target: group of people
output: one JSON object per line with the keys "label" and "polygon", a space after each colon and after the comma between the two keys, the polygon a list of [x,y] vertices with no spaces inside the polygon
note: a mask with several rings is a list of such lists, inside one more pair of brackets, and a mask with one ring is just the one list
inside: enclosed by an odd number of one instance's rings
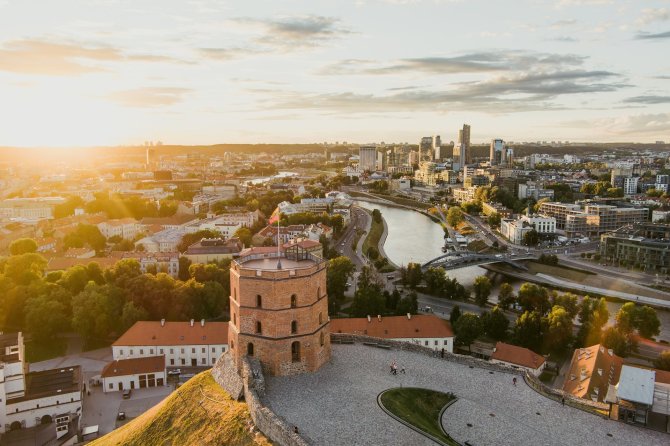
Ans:
{"label": "group of people", "polygon": [[397,376],[398,372],[404,374],[406,373],[404,368],[402,368],[399,370],[398,371],[398,366],[396,361],[395,359],[391,362],[390,367],[390,373]]}

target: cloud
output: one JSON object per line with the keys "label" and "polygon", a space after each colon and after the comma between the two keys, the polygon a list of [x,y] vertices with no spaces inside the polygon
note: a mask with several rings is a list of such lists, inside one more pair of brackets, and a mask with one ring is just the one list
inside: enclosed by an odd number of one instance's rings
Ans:
{"label": "cloud", "polygon": [[169,57],[157,55],[129,55],[117,48],[106,46],[96,46],[65,42],[54,42],[37,39],[26,39],[7,42],[0,47],[0,71],[5,71],[24,74],[62,76],[77,75],[106,70],[97,63],[106,62],[136,61],[147,62],[174,62],[178,60]]}
{"label": "cloud", "polygon": [[565,127],[587,128],[593,130],[601,128],[608,133],[623,136],[636,136],[659,137],[670,132],[670,113],[660,113],[658,114],[646,114],[623,116],[612,118],[605,118],[593,120],[582,120],[565,122],[560,124]]}
{"label": "cloud", "polygon": [[638,40],[655,40],[666,39],[670,38],[670,31],[665,31],[667,32],[656,33],[652,33],[642,32],[637,34],[635,38]]}
{"label": "cloud", "polygon": [[624,103],[641,104],[646,104],[650,105],[657,104],[663,104],[670,103],[670,96],[666,95],[643,95],[639,96],[628,98],[623,101]]}
{"label": "cloud", "polygon": [[247,18],[237,19],[237,23],[248,24],[261,27],[264,34],[257,39],[257,43],[285,50],[293,50],[301,48],[318,46],[352,32],[348,29],[340,26],[340,20],[335,18],[322,16],[308,15],[304,16],[294,16],[271,20],[263,20]]}
{"label": "cloud", "polygon": [[392,74],[408,72],[420,72],[432,74],[478,73],[536,69],[547,69],[568,66],[580,66],[586,58],[571,54],[565,55],[519,51],[492,51],[472,53],[453,57],[431,57],[404,59],[385,64],[381,64],[370,60],[351,59],[338,62],[322,68],[318,73],[324,75],[331,75],[364,74],[369,75]]}
{"label": "cloud", "polygon": [[612,0],[558,0],[555,5],[556,8],[560,8],[574,6],[597,5],[607,5],[612,3]]}
{"label": "cloud", "polygon": [[124,106],[129,107],[149,108],[173,105],[184,100],[185,96],[193,90],[182,88],[156,87],[146,87],[142,88],[114,92],[107,97],[117,103]]}
{"label": "cloud", "polygon": [[259,54],[259,50],[239,48],[224,48],[211,47],[207,48],[199,48],[198,53],[206,58],[221,61],[225,61],[237,59],[252,55]]}
{"label": "cloud", "polygon": [[561,29],[575,25],[578,21],[575,19],[564,19],[566,20],[561,20],[551,23],[550,28],[553,29]]}
{"label": "cloud", "polygon": [[332,93],[308,93],[291,91],[275,92],[274,99],[269,98],[270,108],[279,109],[315,109],[332,112],[348,113],[387,112],[430,110],[447,111],[452,109],[496,113],[503,113],[534,110],[558,109],[564,107],[552,101],[561,96],[615,91],[628,86],[612,80],[617,74],[606,71],[569,70],[541,73],[526,73],[499,77],[479,82],[456,83],[444,90],[414,89],[401,90],[385,95],[364,94],[352,92]]}
{"label": "cloud", "polygon": [[667,8],[660,8],[656,9],[652,8],[646,8],[641,11],[641,15],[636,21],[636,25],[647,25],[654,22],[659,21],[666,21],[670,19],[670,13]]}

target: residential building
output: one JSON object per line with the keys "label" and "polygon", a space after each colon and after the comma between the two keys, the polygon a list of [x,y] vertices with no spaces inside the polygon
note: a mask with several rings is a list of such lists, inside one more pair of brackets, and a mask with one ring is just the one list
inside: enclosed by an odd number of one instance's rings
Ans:
{"label": "residential building", "polygon": [[434,159],[433,138],[429,136],[430,137],[422,137],[419,142],[419,158],[420,158],[419,162],[426,161],[431,161]]}
{"label": "residential building", "polygon": [[105,393],[125,390],[158,387],[165,386],[167,382],[167,378],[165,360],[165,355],[158,356],[142,357],[129,359],[115,360],[107,364],[101,372],[102,388]]}
{"label": "residential building", "polygon": [[326,292],[326,262],[320,257],[313,255],[303,244],[297,243],[282,247],[252,248],[244,251],[231,265],[231,281],[229,338],[231,355],[237,367],[241,367],[241,357],[252,356],[258,359],[267,373],[274,375],[289,375],[315,371],[329,360],[331,351],[329,331],[328,300]]}
{"label": "residential building", "polygon": [[108,239],[112,237],[120,237],[127,240],[134,240],[136,236],[143,232],[143,226],[136,220],[132,218],[125,218],[121,219],[114,219],[105,221],[98,224],[97,226],[103,236]]}
{"label": "residential building", "polygon": [[649,272],[658,272],[666,275],[670,269],[670,225],[658,223],[643,223],[623,226],[615,231],[604,234],[600,237],[600,255],[608,261],[626,266],[634,266]]}
{"label": "residential building", "polygon": [[505,365],[517,369],[523,370],[535,376],[539,376],[545,368],[546,362],[545,358],[529,349],[522,347],[501,342],[497,342],[491,355],[490,362]]}
{"label": "residential building", "polygon": [[568,236],[598,236],[603,233],[615,230],[622,226],[638,222],[644,222],[648,220],[648,208],[618,207],[614,205],[594,204],[570,204],[550,202],[543,202],[539,209],[540,213],[556,218],[557,228],[565,231]]}
{"label": "residential building", "polygon": [[434,160],[438,160],[438,161],[442,159],[441,142],[441,140],[440,135],[433,135],[432,138],[432,159]]}
{"label": "residential building", "polygon": [[340,318],[332,319],[330,323],[330,333],[342,333],[362,335],[391,340],[407,342],[439,350],[443,349],[447,352],[452,353],[453,349],[454,334],[449,322],[434,315],[411,315],[405,316],[369,316],[365,318]]}
{"label": "residential building", "polygon": [[152,272],[159,273],[161,272],[166,273],[174,278],[177,278],[179,274],[179,252],[124,252],[121,256],[122,259],[134,259],[138,261],[140,265],[140,271],[143,273]]}
{"label": "residential building", "polygon": [[474,200],[476,191],[478,189],[477,185],[472,187],[465,188],[459,189],[452,189],[452,193],[455,201],[459,203],[469,202]]}
{"label": "residential building", "polygon": [[502,139],[492,139],[490,146],[489,157],[490,165],[493,166],[503,164],[503,159],[502,161],[503,156],[504,142]]}
{"label": "residential building", "polygon": [[564,391],[579,398],[589,399],[596,402],[604,401],[610,385],[614,385],[619,382],[619,377],[623,363],[623,359],[614,354],[612,350],[600,344],[575,350],[563,386]]}
{"label": "residential building", "polygon": [[177,229],[167,229],[141,239],[134,243],[137,250],[141,245],[145,252],[178,252],[178,246],[186,232],[182,227]]}
{"label": "residential building", "polygon": [[643,368],[629,365],[623,365],[618,384],[610,387],[607,398],[607,402],[616,402],[616,412],[618,412],[618,419],[626,422],[647,425],[654,418],[658,421],[657,425],[664,427],[666,432],[669,432],[668,421],[670,414],[670,372]]}
{"label": "residential building", "polygon": [[41,424],[55,423],[56,438],[61,438],[69,433],[76,433],[79,427],[79,421],[82,413],[83,377],[80,366],[65,367],[34,372],[28,372],[29,368],[25,361],[25,348],[22,332],[0,334],[0,433],[31,427]]}
{"label": "residential building", "polygon": [[516,219],[501,219],[500,234],[514,244],[520,244],[524,243],[524,238],[527,233],[534,229],[540,234],[554,234],[556,231],[556,219],[552,217],[548,217],[543,215],[534,215],[528,216],[524,215]]}
{"label": "residential building", "polygon": [[543,184],[537,182],[531,181],[527,181],[526,183],[522,183],[518,184],[518,198],[522,200],[531,198],[537,201],[544,198],[553,199],[554,197],[554,189],[547,189],[543,187]]}
{"label": "residential building", "polygon": [[359,147],[359,163],[358,170],[361,172],[369,171],[372,172],[376,170],[377,156],[377,150],[376,146],[372,145],[364,145]]}
{"label": "residential building", "polygon": [[509,209],[504,206],[500,203],[495,203],[484,202],[482,205],[482,213],[488,216],[495,214],[499,214],[501,218],[510,218],[513,212]]}
{"label": "residential building", "polygon": [[237,236],[229,239],[221,238],[205,238],[189,246],[190,247],[182,254],[194,263],[205,263],[217,262],[226,259],[230,259],[236,257],[244,247]]}
{"label": "residential building", "polygon": [[628,196],[629,195],[633,195],[637,194],[638,190],[638,184],[640,177],[634,176],[632,177],[627,177],[623,178],[623,182],[622,186],[624,195]]}
{"label": "residential building", "polygon": [[115,361],[119,360],[160,356],[165,356],[165,367],[178,367],[182,366],[197,367],[210,367],[214,364],[221,354],[228,350],[228,322],[207,322],[203,319],[199,323],[193,320],[187,322],[163,321],[138,321],[117,340],[112,345],[112,354]]}
{"label": "residential building", "polygon": [[54,218],[53,213],[54,209],[57,205],[65,203],[65,198],[61,197],[33,197],[29,198],[13,198],[5,199],[0,202],[0,218],[31,220],[51,219]]}
{"label": "residential building", "polygon": [[461,166],[471,164],[472,162],[471,150],[470,146],[471,142],[471,128],[469,124],[464,124],[461,130],[459,130],[458,143],[460,145],[461,157]]}
{"label": "residential building", "polygon": [[659,210],[657,209],[652,211],[652,223],[664,222],[668,220],[668,217],[670,217],[670,210]]}

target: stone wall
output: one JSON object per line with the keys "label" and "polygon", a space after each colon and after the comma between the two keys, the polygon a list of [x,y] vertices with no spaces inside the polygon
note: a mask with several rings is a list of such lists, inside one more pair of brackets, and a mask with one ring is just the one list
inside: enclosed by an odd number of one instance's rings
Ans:
{"label": "stone wall", "polygon": [[[430,356],[436,356],[436,351],[431,347],[427,347],[409,342],[376,338],[370,336],[340,333],[331,333],[331,343],[335,344],[340,343],[364,343],[377,344],[389,347],[393,349],[409,351]],[[472,367],[476,367],[523,376],[525,371],[500,364],[491,363],[485,360],[469,356],[456,354],[445,351],[443,359]],[[441,357],[440,351],[437,351],[437,356]]]}
{"label": "stone wall", "polygon": [[256,427],[268,438],[274,443],[283,446],[307,446],[315,443],[303,435],[294,432],[294,427],[277,415],[264,405],[262,399],[265,394],[265,381],[260,362],[256,358],[242,357],[242,379],[244,383],[244,396],[250,412],[251,417]]}
{"label": "stone wall", "polygon": [[211,373],[215,381],[235,400],[240,400],[244,394],[244,387],[242,379],[237,372],[234,362],[230,356],[229,351],[221,355],[211,370]]}

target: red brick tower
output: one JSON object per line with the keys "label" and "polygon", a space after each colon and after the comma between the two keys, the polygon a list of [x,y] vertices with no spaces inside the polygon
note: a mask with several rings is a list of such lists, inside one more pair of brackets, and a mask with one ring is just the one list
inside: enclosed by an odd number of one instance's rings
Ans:
{"label": "red brick tower", "polygon": [[331,357],[326,286],[326,261],[311,253],[321,245],[309,240],[286,246],[279,253],[276,248],[253,248],[243,251],[240,257],[233,262],[230,269],[231,279],[229,338],[230,353],[239,369],[242,355],[254,356],[259,359],[266,373],[273,375],[288,375],[316,371]]}

